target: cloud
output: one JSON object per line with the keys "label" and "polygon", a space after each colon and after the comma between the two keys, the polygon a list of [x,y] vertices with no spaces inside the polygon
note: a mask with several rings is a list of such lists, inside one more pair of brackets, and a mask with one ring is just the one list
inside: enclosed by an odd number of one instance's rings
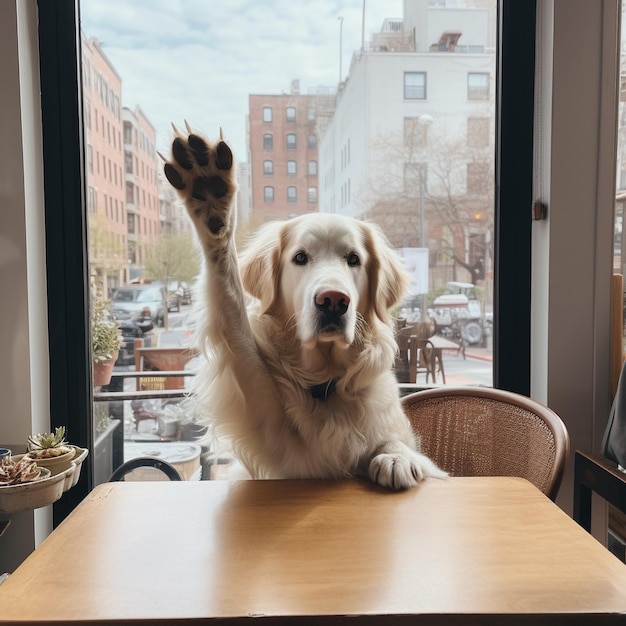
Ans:
{"label": "cloud", "polygon": [[[245,160],[246,149],[245,138],[249,94],[274,94],[288,92],[292,79],[300,79],[301,94],[316,86],[336,87],[339,77],[339,40],[342,33],[342,74],[346,77],[353,52],[361,47],[362,0],[270,0],[263,2],[244,0],[132,0],[81,0],[81,24],[84,35],[100,41],[107,56],[122,78],[122,102],[131,109],[139,105],[157,130],[157,149],[167,152],[171,138],[171,121],[181,126],[186,118],[193,127],[215,137],[221,125],[240,160]],[[365,38],[379,29],[384,18],[401,16],[401,0],[367,0]]]}

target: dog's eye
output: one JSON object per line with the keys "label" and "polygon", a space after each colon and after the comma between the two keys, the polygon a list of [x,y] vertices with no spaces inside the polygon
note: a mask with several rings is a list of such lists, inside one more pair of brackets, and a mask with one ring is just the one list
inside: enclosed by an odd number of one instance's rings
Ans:
{"label": "dog's eye", "polygon": [[348,254],[346,258],[347,264],[351,267],[359,266],[360,264],[360,259],[358,255],[356,253],[352,252],[353,253]]}
{"label": "dog's eye", "polygon": [[294,256],[293,261],[296,265],[306,265],[309,259],[308,260],[308,256],[305,251],[300,251]]}

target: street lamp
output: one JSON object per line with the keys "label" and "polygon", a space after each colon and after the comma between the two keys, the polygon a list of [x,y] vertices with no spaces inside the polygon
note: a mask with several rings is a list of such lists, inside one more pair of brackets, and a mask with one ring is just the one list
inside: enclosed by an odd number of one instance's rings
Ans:
{"label": "street lamp", "polygon": [[[426,248],[425,227],[425,203],[424,199],[425,191],[425,177],[424,168],[420,168],[419,172],[420,190],[419,194],[420,218],[420,246],[422,249]],[[418,124],[425,127],[430,126],[434,121],[433,117],[427,114],[422,114],[417,119]],[[426,293],[421,293],[420,312],[421,321],[426,321]],[[427,272],[428,270],[428,255],[427,257]]]}

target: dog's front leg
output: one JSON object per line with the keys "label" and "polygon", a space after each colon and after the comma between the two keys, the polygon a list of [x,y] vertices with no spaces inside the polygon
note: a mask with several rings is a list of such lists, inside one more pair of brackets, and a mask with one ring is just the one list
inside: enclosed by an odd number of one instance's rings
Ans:
{"label": "dog's front leg", "polygon": [[234,374],[245,394],[246,386],[264,376],[264,367],[258,354],[247,314],[244,292],[241,281],[234,238],[236,222],[234,200],[237,189],[234,161],[232,151],[222,138],[212,143],[187,127],[186,134],[174,127],[176,136],[172,144],[171,157],[164,165],[165,176],[182,198],[193,223],[203,250],[205,261],[205,311],[201,322],[203,333],[217,359],[217,368],[234,364]]}

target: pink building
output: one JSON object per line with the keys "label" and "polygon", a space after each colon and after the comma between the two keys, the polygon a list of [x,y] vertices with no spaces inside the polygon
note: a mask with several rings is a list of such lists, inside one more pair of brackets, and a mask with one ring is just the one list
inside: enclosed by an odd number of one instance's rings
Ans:
{"label": "pink building", "polygon": [[122,140],[122,80],[104,53],[96,39],[83,39],[82,68],[83,72],[86,184],[87,205],[89,220],[89,254],[91,276],[104,288],[112,288],[128,281],[127,230],[125,200],[124,154]]}
{"label": "pink building", "polygon": [[157,174],[156,131],[139,106],[131,111],[128,107],[123,108],[124,167],[125,175],[125,195],[127,215],[128,251],[129,273],[130,280],[144,277],[144,266],[148,246],[156,241],[160,233],[159,190],[159,179]]}

